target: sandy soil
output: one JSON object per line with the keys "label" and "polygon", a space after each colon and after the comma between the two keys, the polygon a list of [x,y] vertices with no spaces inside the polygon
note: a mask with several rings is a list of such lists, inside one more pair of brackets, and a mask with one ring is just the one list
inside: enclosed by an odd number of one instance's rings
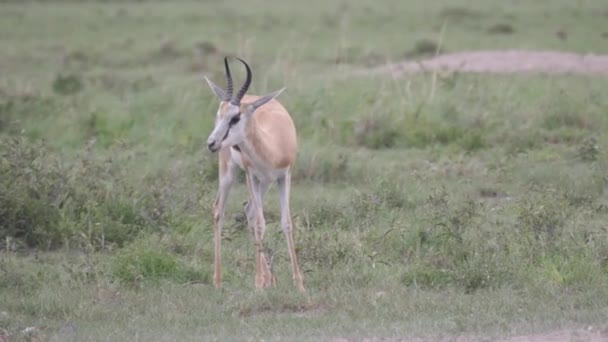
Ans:
{"label": "sandy soil", "polygon": [[536,51],[507,50],[503,51],[470,51],[439,55],[434,57],[417,61],[406,61],[366,70],[372,73],[390,73],[397,77],[407,73],[426,71],[448,71],[490,73],[523,73],[530,72],[551,74],[562,73],[591,74],[598,74],[608,76],[608,55],[579,54],[553,51]]}
{"label": "sandy soil", "polygon": [[335,338],[332,342],[352,342],[356,341],[367,342],[487,342],[491,341],[502,342],[604,342],[608,341],[608,328],[601,329],[590,327],[586,329],[574,330],[562,330],[548,333],[516,336],[505,338],[500,338],[496,339],[482,336],[467,335],[459,336],[438,336],[416,337],[392,338],[372,337],[351,339],[346,337]]}

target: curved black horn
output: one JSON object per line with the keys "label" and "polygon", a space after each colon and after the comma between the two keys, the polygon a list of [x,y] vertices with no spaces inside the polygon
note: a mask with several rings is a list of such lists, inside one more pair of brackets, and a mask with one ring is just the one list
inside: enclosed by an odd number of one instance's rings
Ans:
{"label": "curved black horn", "polygon": [[231,102],[235,105],[239,105],[241,101],[248,89],[251,83],[252,79],[252,75],[251,70],[247,63],[243,60],[237,57],[236,58],[245,66],[247,74],[246,79],[243,85],[236,95],[236,96],[233,97]]}
{"label": "curved black horn", "polygon": [[225,57],[224,60],[226,74],[227,82],[226,94],[226,98],[225,100],[227,101],[231,99],[233,94],[233,83],[230,70],[228,61],[228,57]]}

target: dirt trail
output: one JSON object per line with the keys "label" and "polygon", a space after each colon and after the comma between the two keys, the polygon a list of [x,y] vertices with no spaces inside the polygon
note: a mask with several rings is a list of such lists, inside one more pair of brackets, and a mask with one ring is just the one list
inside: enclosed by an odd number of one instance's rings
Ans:
{"label": "dirt trail", "polygon": [[580,54],[552,51],[536,51],[507,50],[503,51],[468,51],[441,55],[418,61],[406,61],[366,70],[372,73],[389,73],[397,77],[401,76],[405,73],[410,73],[428,71],[450,71],[484,73],[544,73],[549,74],[562,73],[585,74],[598,74],[608,76],[608,55]]}
{"label": "dirt trail", "polygon": [[499,340],[502,342],[566,342],[582,341],[589,342],[604,342],[608,341],[608,330],[599,330],[589,329],[587,330],[565,330],[551,333],[531,335],[513,337],[503,340]]}
{"label": "dirt trail", "polygon": [[608,328],[603,329],[591,328],[586,329],[574,330],[563,330],[541,334],[524,335],[505,338],[497,338],[497,339],[481,336],[477,336],[473,335],[469,336],[445,336],[423,337],[387,338],[377,337],[372,337],[351,339],[347,338],[337,338],[332,340],[332,342],[351,342],[355,341],[370,342],[486,342],[490,341],[503,342],[604,342],[608,341]]}

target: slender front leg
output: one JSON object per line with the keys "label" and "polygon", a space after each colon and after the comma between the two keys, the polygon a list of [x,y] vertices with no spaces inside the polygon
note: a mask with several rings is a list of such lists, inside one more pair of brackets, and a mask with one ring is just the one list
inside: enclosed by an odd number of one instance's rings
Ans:
{"label": "slender front leg", "polygon": [[262,183],[249,172],[247,172],[247,183],[250,194],[250,201],[246,207],[247,212],[248,222],[253,223],[253,232],[255,248],[256,271],[255,284],[257,289],[261,289],[270,286],[273,278],[264,254],[263,239],[265,228],[265,220],[263,214],[263,195],[269,187],[270,183]]}
{"label": "slender front leg", "polygon": [[[252,187],[257,200],[251,199],[246,204],[245,209],[248,225],[250,231],[255,242],[256,229],[260,229],[261,239],[263,241],[265,230],[265,219],[263,215],[263,205],[259,206],[261,209],[260,219],[258,219],[258,211],[254,203],[263,203],[263,198],[271,183],[262,183],[254,177],[251,177],[252,181]],[[276,284],[276,279],[272,273],[270,265],[266,259],[265,255],[262,251],[260,260],[264,281],[264,287],[268,287]]]}
{"label": "slender front leg", "polygon": [[224,159],[230,157],[229,153],[223,155],[220,151],[219,187],[213,209],[214,211],[214,284],[216,288],[222,288],[221,257],[221,249],[222,227],[225,204],[235,177],[236,165],[229,160]]}
{"label": "slender front leg", "polygon": [[289,196],[290,198],[290,172],[287,172],[284,176],[278,179],[281,211],[281,223],[282,229],[286,236],[291,263],[294,282],[299,291],[305,291],[302,276],[299,268],[298,261],[295,249],[292,231],[292,223],[290,215]]}

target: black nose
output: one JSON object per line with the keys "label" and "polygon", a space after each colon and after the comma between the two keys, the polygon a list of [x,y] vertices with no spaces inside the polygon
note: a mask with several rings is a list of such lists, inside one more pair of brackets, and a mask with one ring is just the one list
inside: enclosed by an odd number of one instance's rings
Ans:
{"label": "black nose", "polygon": [[218,149],[217,148],[215,141],[213,142],[208,143],[208,147],[207,145],[209,151],[214,152]]}

